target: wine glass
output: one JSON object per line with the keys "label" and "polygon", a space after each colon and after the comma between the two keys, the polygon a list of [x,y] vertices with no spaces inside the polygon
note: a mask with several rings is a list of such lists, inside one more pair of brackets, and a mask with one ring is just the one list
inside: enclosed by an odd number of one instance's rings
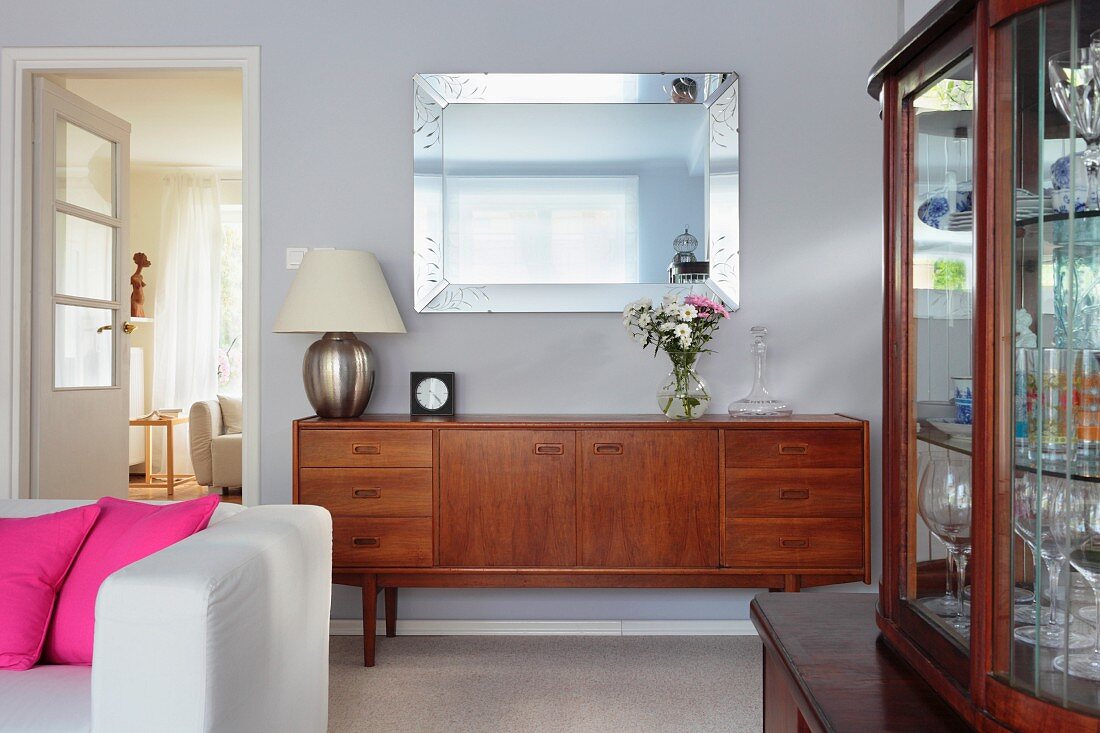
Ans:
{"label": "wine glass", "polygon": [[952,461],[949,455],[931,456],[919,483],[918,496],[918,512],[931,531],[947,546],[949,554],[953,558],[957,573],[955,605],[956,611],[949,619],[949,624],[962,633],[969,629],[969,621],[961,592],[965,585],[965,574],[970,552],[971,498],[971,469],[969,460]]}
{"label": "wine glass", "polygon": [[[928,611],[940,617],[951,618],[959,616],[961,612],[961,607],[953,587],[953,576],[955,572],[955,549],[950,545],[945,545],[947,552],[947,556],[945,560],[945,590],[943,595],[936,597],[929,597],[920,599],[919,603]],[[918,488],[924,480],[928,467],[930,456],[926,453],[921,453],[919,457],[918,480]],[[920,501],[920,496],[918,492],[918,512],[924,520],[926,525],[930,527],[929,521],[924,518],[925,510]]]}
{"label": "wine glass", "polygon": [[[1100,487],[1082,482],[1065,481],[1057,488],[1052,515],[1052,533],[1057,544],[1069,562],[1085,579],[1093,590],[1097,613],[1100,614]],[[1097,623],[1095,640],[1091,651],[1077,654],[1069,653],[1055,657],[1053,664],[1054,668],[1073,676],[1100,681],[1100,624]]]}
{"label": "wine glass", "polygon": [[1033,475],[1025,474],[1016,478],[1014,482],[1014,523],[1016,534],[1021,537],[1034,554],[1042,560],[1050,586],[1050,604],[1045,618],[1039,616],[1035,623],[1015,628],[1014,637],[1022,642],[1043,647],[1063,647],[1066,643],[1072,649],[1090,646],[1088,637],[1072,631],[1058,620],[1057,613],[1059,582],[1067,560],[1054,538],[1050,525],[1055,501],[1061,481],[1052,477],[1044,477],[1044,486]]}
{"label": "wine glass", "polygon": [[1055,54],[1049,58],[1047,66],[1050,91],[1055,106],[1068,121],[1075,126],[1087,145],[1083,155],[1083,160],[1088,177],[1088,210],[1100,209],[1100,105],[1100,39],[1094,34],[1092,43],[1087,47]]}

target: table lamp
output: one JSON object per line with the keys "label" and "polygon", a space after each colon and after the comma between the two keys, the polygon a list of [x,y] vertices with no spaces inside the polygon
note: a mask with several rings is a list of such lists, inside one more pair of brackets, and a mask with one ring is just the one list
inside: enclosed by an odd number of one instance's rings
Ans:
{"label": "table lamp", "polygon": [[346,250],[312,250],[305,254],[275,324],[275,333],[323,333],[322,337],[309,347],[303,361],[304,386],[310,403],[318,416],[328,418],[350,418],[362,415],[369,401],[374,383],[374,357],[368,345],[356,337],[355,333],[406,333],[405,328],[376,257],[370,252]]}

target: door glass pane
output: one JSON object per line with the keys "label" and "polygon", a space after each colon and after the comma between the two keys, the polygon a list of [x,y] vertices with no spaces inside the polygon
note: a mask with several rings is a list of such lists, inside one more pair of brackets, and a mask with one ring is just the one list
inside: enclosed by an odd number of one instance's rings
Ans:
{"label": "door glass pane", "polygon": [[114,329],[100,330],[105,326],[112,326],[114,310],[59,304],[55,308],[55,343],[54,352],[55,374],[55,387],[63,388],[112,386],[114,382]]}
{"label": "door glass pane", "polygon": [[56,199],[99,213],[111,216],[115,215],[114,204],[114,144],[107,140],[63,119],[58,117],[55,128]]}
{"label": "door glass pane", "polygon": [[1061,1],[1016,16],[1000,31],[998,73],[1013,80],[998,103],[1012,113],[997,121],[1005,138],[1014,140],[1009,179],[997,194],[1011,200],[1001,213],[1004,246],[1011,246],[1013,298],[1016,332],[1011,361],[1014,366],[1014,470],[1010,507],[1014,540],[1006,562],[994,565],[1007,570],[995,619],[1008,647],[1009,680],[1018,688],[1095,715],[1100,706],[1100,452],[1100,208],[1095,161],[1100,158],[1100,134],[1095,107],[1100,90],[1100,43],[1091,48],[1093,32],[1100,29],[1100,3]]}
{"label": "door glass pane", "polygon": [[909,563],[905,594],[912,608],[961,647],[969,647],[969,590],[966,573],[970,550],[973,304],[975,282],[973,186],[974,151],[973,62],[969,55],[906,100],[913,138],[909,190],[912,244],[911,343],[912,414],[917,423],[909,488]]}
{"label": "door glass pane", "polygon": [[114,300],[115,269],[114,228],[66,214],[56,213],[55,218],[55,294],[103,300]]}

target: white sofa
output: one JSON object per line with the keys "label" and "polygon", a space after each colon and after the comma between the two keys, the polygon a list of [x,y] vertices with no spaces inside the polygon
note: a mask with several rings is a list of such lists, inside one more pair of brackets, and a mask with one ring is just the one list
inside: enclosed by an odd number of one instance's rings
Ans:
{"label": "white sofa", "polygon": [[[236,733],[267,732],[321,733],[327,726],[328,684],[328,643],[331,582],[331,517],[323,508],[300,506],[261,506],[247,509],[221,504],[208,529],[118,571],[105,581],[97,598],[93,666],[41,666],[24,672],[0,671],[0,731],[67,733],[73,731],[124,733],[224,731]],[[58,511],[85,503],[76,501],[0,500],[0,517],[24,517]]]}

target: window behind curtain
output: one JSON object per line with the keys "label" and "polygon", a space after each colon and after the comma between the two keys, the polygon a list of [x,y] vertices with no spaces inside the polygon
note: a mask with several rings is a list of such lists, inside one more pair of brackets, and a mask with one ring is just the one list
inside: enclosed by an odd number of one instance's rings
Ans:
{"label": "window behind curtain", "polygon": [[638,274],[638,176],[560,177],[477,177],[447,176],[445,196],[446,218],[448,224],[444,271],[450,282],[489,284],[526,283],[636,283]]}

